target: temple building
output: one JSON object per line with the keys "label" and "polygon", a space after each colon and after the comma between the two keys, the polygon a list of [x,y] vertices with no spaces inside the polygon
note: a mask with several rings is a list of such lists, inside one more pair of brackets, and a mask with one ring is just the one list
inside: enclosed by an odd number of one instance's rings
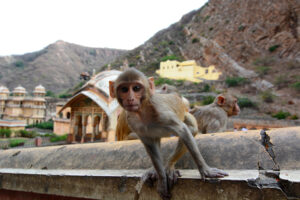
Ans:
{"label": "temple building", "polygon": [[29,96],[25,88],[21,86],[16,87],[11,93],[6,86],[0,86],[0,128],[8,128],[15,129],[12,127],[20,127],[21,123],[23,128],[29,124],[40,123],[45,121],[46,110],[45,101],[45,93],[46,95],[45,89],[42,85],[36,86],[33,92],[33,96]]}
{"label": "temple building", "polygon": [[57,105],[57,115],[54,121],[54,133],[59,135],[67,133],[73,142],[78,141],[82,143],[86,141],[93,141],[97,139],[101,141],[116,141],[115,130],[118,115],[121,109],[116,99],[111,99],[109,95],[109,81],[116,79],[121,72],[114,70],[110,70],[101,72],[95,75],[65,103]]}
{"label": "temple building", "polygon": [[160,63],[160,69],[155,72],[160,76],[164,78],[167,78],[181,80],[186,80],[199,83],[200,82],[202,82],[206,80],[218,80],[220,76],[222,73],[217,71],[215,67],[216,66],[210,65],[212,66],[206,67],[198,66],[196,62],[194,60],[190,60],[181,62],[174,60],[168,60]]}

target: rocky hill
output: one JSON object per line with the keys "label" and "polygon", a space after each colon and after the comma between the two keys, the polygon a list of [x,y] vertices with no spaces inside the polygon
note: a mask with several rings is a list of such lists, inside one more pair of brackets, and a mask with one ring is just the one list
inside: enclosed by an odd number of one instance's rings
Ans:
{"label": "rocky hill", "polygon": [[[223,73],[222,77],[223,83],[215,86],[222,91],[229,90],[241,97],[246,97],[257,103],[260,109],[266,112],[273,113],[282,110],[300,115],[300,36],[300,1],[296,0],[256,0],[232,1],[210,0],[205,6],[182,17],[182,19],[168,28],[160,31],[141,46],[125,54],[112,64],[112,67],[118,69],[124,61],[128,62],[129,66],[133,66],[143,71],[148,75],[153,75],[161,60],[168,59],[188,60],[193,59],[199,64],[206,67],[213,64],[217,69]],[[224,82],[230,78],[243,81],[235,87],[230,87]]]}
{"label": "rocky hill", "polygon": [[121,50],[104,48],[90,48],[64,42],[65,41],[58,41],[48,46],[44,49],[40,51],[16,56],[10,56],[0,57],[0,85],[5,85],[11,90],[16,86],[21,85],[26,88],[29,93],[39,84],[41,84],[48,90],[57,93],[63,92],[79,83],[80,72],[87,72],[92,73],[93,69],[98,69],[111,62],[116,58],[126,52],[125,50]]}

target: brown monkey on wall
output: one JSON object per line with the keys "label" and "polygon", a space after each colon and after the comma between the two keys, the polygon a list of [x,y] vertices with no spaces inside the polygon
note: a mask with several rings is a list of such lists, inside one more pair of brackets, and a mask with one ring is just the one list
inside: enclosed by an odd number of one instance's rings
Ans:
{"label": "brown monkey on wall", "polygon": [[240,111],[240,109],[237,103],[237,98],[227,93],[223,94],[221,94],[216,97],[213,103],[206,106],[198,107],[196,107],[189,112],[194,115],[197,121],[199,131],[204,134],[207,133],[211,133],[222,132],[226,131],[227,127],[228,117],[236,115],[238,115]]}
{"label": "brown monkey on wall", "polygon": [[[157,190],[163,200],[167,200],[171,198],[170,190],[177,178],[178,172],[174,170],[174,161],[176,162],[177,158],[182,152],[183,146],[185,145],[191,154],[203,179],[207,177],[223,177],[229,174],[219,169],[209,167],[202,156],[199,150],[189,127],[183,122],[185,117],[185,107],[181,98],[176,93],[164,94],[155,93],[154,83],[153,79],[147,79],[144,74],[137,70],[131,68],[119,75],[115,82],[110,81],[110,96],[117,99],[119,103],[125,110],[127,122],[131,130],[136,133],[143,144],[154,166],[155,172],[151,171],[147,172],[144,176],[151,181],[154,175],[158,179]],[[174,152],[171,156],[166,167],[164,166],[160,150],[160,138],[170,136],[171,133],[179,137],[178,144]]]}
{"label": "brown monkey on wall", "polygon": [[[192,132],[194,136],[198,133],[197,122],[194,117],[189,112],[188,114],[189,108],[189,102],[185,97],[181,96],[177,88],[174,86],[166,84],[164,84],[158,89],[154,91],[161,94],[166,94],[175,93],[179,95],[181,97],[186,109],[185,120],[183,121],[195,131],[192,131]],[[123,109],[119,116],[117,121],[116,132],[117,140],[119,141],[123,140],[138,139],[136,135],[131,131],[129,127],[126,119],[126,115],[124,110]]]}

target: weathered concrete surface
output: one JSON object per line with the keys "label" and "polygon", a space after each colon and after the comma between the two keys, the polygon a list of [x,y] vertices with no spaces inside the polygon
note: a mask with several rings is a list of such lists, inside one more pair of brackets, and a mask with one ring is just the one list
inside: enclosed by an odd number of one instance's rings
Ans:
{"label": "weathered concrete surface", "polygon": [[[265,131],[270,140],[268,151],[262,143],[261,131],[257,130],[242,132],[238,132],[198,135],[196,139],[203,156],[210,166],[226,169],[266,169],[283,170],[300,169],[300,127],[292,127]],[[133,141],[129,141],[106,143],[79,144],[60,146],[20,149],[0,150],[0,168],[46,169],[145,169],[150,167],[151,163],[140,141],[137,140]],[[178,138],[163,139],[162,148],[165,160],[175,147]],[[196,169],[195,165],[188,152],[178,163],[177,167],[181,169]]]}
{"label": "weathered concrete surface", "polygon": [[[54,199],[50,195],[69,197],[64,199],[78,198],[99,199],[107,200],[114,199],[156,200],[160,199],[155,189],[142,185],[141,190],[138,192],[139,177],[144,173],[144,170],[35,170],[13,169],[0,169],[0,198],[9,191],[15,191],[16,196],[19,192],[28,192],[36,194],[44,194],[41,199]],[[279,183],[271,185],[256,185],[260,176],[258,170],[229,170],[229,176],[218,180],[209,180],[205,182],[200,180],[197,170],[181,170],[182,176],[172,191],[172,200],[195,200],[200,198],[205,200],[212,199],[216,200],[231,199],[247,199],[251,200],[264,199],[280,200],[287,199],[292,197],[299,198],[293,194],[286,197],[286,191],[283,191]],[[299,182],[293,182],[295,190],[299,190],[300,171],[296,171],[297,175],[292,174],[290,175]],[[285,177],[289,177],[290,173],[295,173],[295,171],[285,171]],[[24,198],[29,195],[25,193]]]}
{"label": "weathered concrete surface", "polygon": [[[46,200],[50,199],[75,200],[79,198],[112,200],[116,199],[153,200],[160,199],[154,187],[150,188],[140,183],[140,177],[146,170],[140,170],[151,166],[150,160],[147,155],[142,144],[138,141],[126,141],[124,142],[83,144],[62,146],[4,150],[0,151],[0,199],[7,200],[27,199]],[[197,136],[196,140],[204,157],[211,166],[226,169],[230,176],[221,179],[209,180],[205,182],[201,181],[198,170],[181,170],[182,176],[172,191],[172,200],[176,200],[213,199],[219,200],[231,199],[235,200],[244,199],[254,200],[259,199],[270,199],[274,200],[291,199],[300,199],[300,127],[277,129],[266,131],[255,131],[212,134]],[[162,150],[166,158],[175,147],[177,141],[176,137],[163,140]],[[177,167],[184,169],[192,169],[196,167],[187,153],[180,161]]]}

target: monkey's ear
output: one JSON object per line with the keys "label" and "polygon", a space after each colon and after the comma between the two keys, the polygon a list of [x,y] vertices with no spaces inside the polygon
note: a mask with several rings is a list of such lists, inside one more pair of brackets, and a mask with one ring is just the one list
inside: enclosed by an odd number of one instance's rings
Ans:
{"label": "monkey's ear", "polygon": [[154,77],[150,77],[148,78],[149,84],[150,89],[149,87],[150,90],[150,93],[153,94],[155,93],[155,86],[154,81]]}
{"label": "monkey's ear", "polygon": [[220,105],[220,106],[225,104],[225,97],[222,96],[218,96],[217,99],[218,99],[217,104]]}
{"label": "monkey's ear", "polygon": [[111,98],[115,98],[116,96],[115,97],[114,84],[116,82],[112,81],[109,81],[109,91]]}

